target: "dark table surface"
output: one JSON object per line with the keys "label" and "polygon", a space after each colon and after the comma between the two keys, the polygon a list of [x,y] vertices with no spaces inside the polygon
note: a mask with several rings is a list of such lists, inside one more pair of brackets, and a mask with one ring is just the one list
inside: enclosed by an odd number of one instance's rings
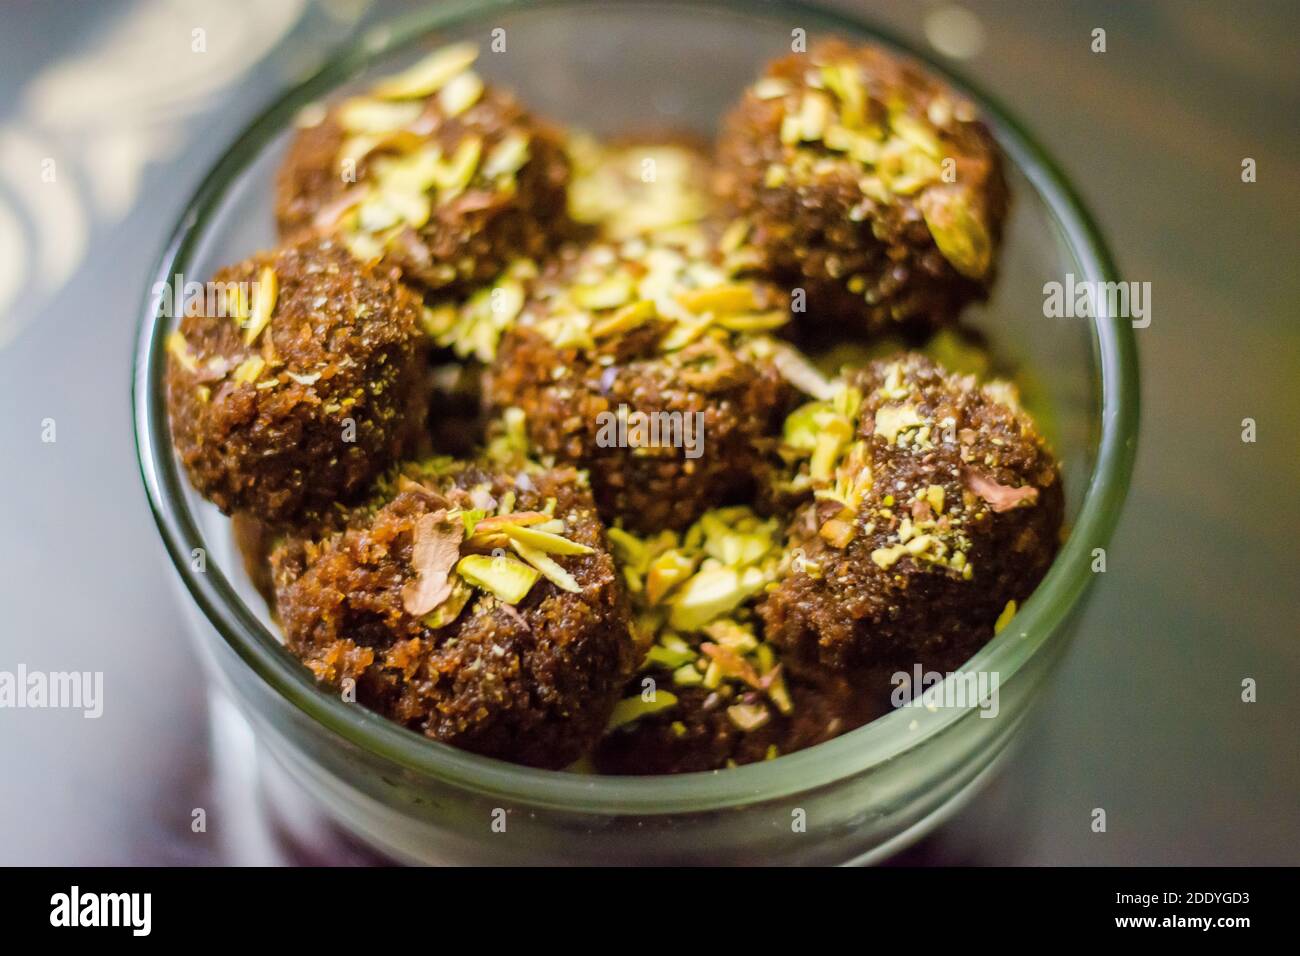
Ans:
{"label": "dark table surface", "polygon": [[[944,3],[842,3],[950,56],[1033,128],[1072,176],[1108,235],[1125,279],[1152,283],[1153,323],[1138,333],[1144,379],[1142,448],[1127,511],[1076,642],[1018,752],[995,783],[941,833],[904,857],[921,863],[1300,863],[1300,654],[1296,566],[1300,342],[1296,183],[1300,181],[1300,16],[1294,3],[970,2],[958,8]],[[198,178],[254,112],[356,29],[411,4],[360,0],[186,0],[53,1],[9,5],[0,26],[0,441],[2,669],[103,670],[106,710],[97,721],[59,710],[0,710],[0,863],[159,863],[221,861],[214,835],[190,833],[190,811],[212,797],[203,683],[183,628],[135,466],[127,385],[138,302],[159,247]],[[1107,833],[1090,831],[1094,807],[1107,809]],[[1257,681],[1258,702],[1241,702],[1242,679]],[[1093,29],[1106,30],[1107,52],[1090,52]],[[1258,181],[1242,183],[1243,158],[1256,160]],[[1257,421],[1258,441],[1242,442],[1242,419]],[[41,441],[45,419],[56,422],[57,442]],[[207,55],[194,56],[195,29],[203,29]]]}

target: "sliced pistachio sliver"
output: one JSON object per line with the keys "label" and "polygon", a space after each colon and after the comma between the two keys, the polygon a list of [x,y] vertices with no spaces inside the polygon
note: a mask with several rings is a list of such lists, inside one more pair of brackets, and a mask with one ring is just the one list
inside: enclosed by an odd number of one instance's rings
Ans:
{"label": "sliced pistachio sliver", "polygon": [[549,340],[555,347],[563,349],[587,349],[596,347],[590,331],[590,322],[587,316],[579,313],[570,314],[554,316],[538,323],[536,327],[537,331]]}
{"label": "sliced pistachio sliver", "polygon": [[451,590],[448,596],[432,611],[424,616],[421,621],[426,627],[435,630],[449,626],[456,620],[473,595],[473,589],[463,578],[453,575],[450,579]]}
{"label": "sliced pistachio sliver", "polygon": [[768,723],[771,718],[771,712],[761,704],[752,704],[740,703],[732,705],[727,708],[727,715],[733,725],[743,732],[749,732],[759,729]]}
{"label": "sliced pistachio sliver", "polygon": [[648,559],[649,550],[646,544],[642,539],[619,527],[609,527],[606,534],[620,563],[634,567],[643,567]]}
{"label": "sliced pistachio sliver", "polygon": [[572,593],[581,593],[581,587],[571,574],[544,552],[530,547],[512,536],[510,546],[529,564],[560,589]]}
{"label": "sliced pistachio sliver", "polygon": [[519,525],[505,525],[502,530],[513,540],[518,541],[532,549],[546,553],[565,555],[583,555],[593,553],[593,549],[587,546],[551,532],[539,530],[536,526],[530,527]]}
{"label": "sliced pistachio sliver", "polygon": [[414,193],[426,192],[435,184],[440,173],[442,156],[440,148],[435,144],[429,143],[398,159],[385,158],[382,162],[376,162],[375,176],[384,189]]}
{"label": "sliced pistachio sliver", "polygon": [[574,303],[581,308],[591,310],[602,310],[616,308],[627,304],[635,294],[635,284],[630,275],[624,272],[619,272],[595,283],[575,286],[570,294]]}
{"label": "sliced pistachio sliver", "polygon": [[622,334],[639,327],[654,317],[657,311],[654,302],[650,300],[640,300],[621,307],[611,315],[592,324],[591,331],[594,338],[603,338],[611,335]]}
{"label": "sliced pistachio sliver", "polygon": [[817,141],[822,138],[832,114],[831,102],[825,94],[818,92],[807,92],[803,97],[799,116],[800,128],[800,139],[804,141]]}
{"label": "sliced pistachio sliver", "polygon": [[917,201],[923,216],[938,249],[958,272],[970,278],[981,279],[988,273],[992,259],[992,240],[982,218],[973,211],[971,197],[966,191],[956,187],[927,189]]}
{"label": "sliced pistachio sliver", "polygon": [[674,684],[682,686],[696,686],[703,683],[704,677],[696,667],[692,664],[687,664],[679,667],[673,671],[673,680]]}
{"label": "sliced pistachio sliver", "polygon": [[429,196],[422,192],[416,192],[382,189],[381,194],[384,203],[412,228],[419,229],[428,222],[431,212],[431,201]]}
{"label": "sliced pistachio sliver", "polygon": [[646,578],[646,597],[651,604],[657,604],[676,586],[689,578],[694,570],[697,561],[676,549],[669,549],[651,561],[647,569]]}
{"label": "sliced pistachio sliver", "polygon": [[266,361],[259,355],[254,355],[247,358],[236,367],[232,377],[234,381],[244,384],[250,384],[255,383],[266,365]]}
{"label": "sliced pistachio sliver", "polygon": [[682,586],[673,601],[669,619],[672,626],[683,631],[693,631],[736,608],[763,584],[763,574],[753,567],[740,572],[731,567],[715,566],[702,569]]}
{"label": "sliced pistachio sliver", "polygon": [[996,621],[994,626],[995,630],[995,635],[1001,633],[1014,617],[1017,612],[1017,602],[1014,600],[1009,600],[1003,609]]}
{"label": "sliced pistachio sliver", "polygon": [[197,369],[196,359],[189,349],[188,343],[181,331],[173,331],[167,336],[166,345],[168,353],[189,373],[194,373]]}
{"label": "sliced pistachio sliver", "polygon": [[378,233],[400,224],[402,220],[402,214],[389,203],[384,195],[376,193],[370,196],[358,206],[358,227],[365,233]]}
{"label": "sliced pistachio sliver", "polygon": [[391,103],[366,97],[355,97],[343,102],[338,109],[338,122],[348,132],[354,134],[383,134],[395,132],[409,125],[417,119],[422,111],[422,105],[414,102]]}
{"label": "sliced pistachio sliver", "polygon": [[441,345],[445,346],[450,345],[450,341],[442,341],[452,330],[456,322],[458,315],[455,304],[451,302],[445,302],[431,307],[425,306],[422,311],[422,325],[426,333]]}
{"label": "sliced pistachio sliver", "polygon": [[259,274],[244,338],[245,345],[252,345],[271,320],[278,296],[278,283],[276,273],[272,267],[264,265]]}
{"label": "sliced pistachio sliver", "polygon": [[791,448],[807,451],[812,451],[816,446],[818,433],[817,414],[828,410],[828,405],[823,402],[810,402],[798,407],[788,415],[784,422],[782,442]]}
{"label": "sliced pistachio sliver", "polygon": [[902,139],[921,150],[935,160],[943,156],[942,146],[932,130],[923,122],[904,112],[899,112],[892,116],[890,123],[892,130]]}
{"label": "sliced pistachio sliver", "polygon": [[866,111],[866,94],[856,65],[847,62],[822,67],[822,77],[826,86],[840,99],[840,117],[846,126],[856,129],[865,123]]}
{"label": "sliced pistachio sliver", "polygon": [[730,331],[743,332],[758,332],[775,330],[787,324],[791,318],[790,314],[783,310],[775,310],[770,312],[736,315],[722,315],[715,318],[715,324]]}
{"label": "sliced pistachio sliver", "polygon": [[712,319],[707,317],[699,320],[677,322],[669,333],[660,341],[660,349],[665,352],[675,351],[683,348],[702,337],[712,324]]}
{"label": "sliced pistachio sliver", "polygon": [[452,78],[438,93],[439,104],[446,117],[457,117],[476,104],[484,92],[484,83],[477,73],[470,71],[465,71]]}
{"label": "sliced pistachio sliver", "polygon": [[709,288],[686,290],[678,293],[676,297],[678,302],[689,311],[696,314],[712,313],[716,315],[726,313],[749,312],[755,310],[758,306],[755,295],[755,288],[750,284],[733,283]]}
{"label": "sliced pistachio sliver", "polygon": [[508,134],[490,150],[482,166],[482,173],[485,178],[490,179],[514,174],[526,164],[529,158],[529,136],[513,130]]}
{"label": "sliced pistachio sliver", "polygon": [[802,136],[802,125],[800,116],[793,114],[788,114],[782,118],[779,135],[780,141],[786,145],[793,145],[799,142]]}
{"label": "sliced pistachio sliver", "polygon": [[541,575],[537,569],[522,561],[505,555],[493,556],[472,554],[461,557],[456,566],[456,572],[470,584],[487,591],[507,604],[515,605],[526,596]]}
{"label": "sliced pistachio sliver", "polygon": [[665,690],[656,689],[648,702],[639,695],[618,701],[613,709],[606,730],[611,731],[632,723],[646,716],[671,708],[677,704],[677,696]]}
{"label": "sliced pistachio sliver", "polygon": [[724,231],[718,243],[718,247],[721,252],[729,254],[738,251],[744,244],[750,231],[750,223],[744,219],[736,219],[729,224]]}
{"label": "sliced pistachio sliver", "polygon": [[379,259],[384,253],[384,246],[383,242],[363,232],[354,232],[352,233],[344,233],[343,238],[345,244],[354,257],[363,262]]}
{"label": "sliced pistachio sliver", "polygon": [[465,189],[474,177],[482,153],[482,139],[477,136],[468,136],[460,143],[452,156],[440,166],[435,182],[440,191],[440,199],[444,201],[457,195]]}
{"label": "sliced pistachio sliver", "polygon": [[473,64],[479,54],[477,45],[467,42],[443,47],[413,65],[406,70],[376,84],[371,91],[374,96],[386,99],[408,99],[428,96],[438,91],[452,79]]}

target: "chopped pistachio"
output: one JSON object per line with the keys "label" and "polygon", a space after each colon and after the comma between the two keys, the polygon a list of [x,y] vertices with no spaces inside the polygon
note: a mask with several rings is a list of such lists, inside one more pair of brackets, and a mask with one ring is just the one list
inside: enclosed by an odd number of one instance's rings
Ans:
{"label": "chopped pistachio", "polygon": [[272,267],[264,266],[260,271],[244,338],[245,345],[252,345],[271,320],[278,296],[278,288],[277,275]]}
{"label": "chopped pistachio", "polygon": [[530,157],[528,135],[515,131],[511,131],[489,151],[483,163],[481,172],[484,177],[491,180],[501,176],[512,175],[524,166]]}
{"label": "chopped pistachio", "polygon": [[502,529],[506,535],[530,548],[549,554],[570,555],[584,555],[593,553],[593,549],[555,533],[539,530],[536,526],[514,525],[506,524]]}
{"label": "chopped pistachio", "polygon": [[918,205],[938,249],[959,273],[978,280],[987,274],[992,262],[992,242],[982,217],[973,210],[974,201],[969,191],[955,186],[927,189],[919,198]]}
{"label": "chopped pistachio", "polygon": [[180,331],[173,331],[167,336],[166,343],[167,351],[187,372],[194,373],[197,369],[196,359],[189,350],[188,342]]}
{"label": "chopped pistachio", "polygon": [[673,682],[678,685],[685,686],[697,686],[703,684],[704,677],[697,668],[688,664],[676,668],[673,672]]}
{"label": "chopped pistachio", "polygon": [[829,479],[841,454],[851,441],[854,433],[853,423],[845,417],[831,412],[823,412],[814,416],[815,423],[818,428],[809,469],[811,476],[816,482]]}
{"label": "chopped pistachio", "polygon": [[546,552],[529,546],[517,538],[511,537],[510,546],[529,564],[555,585],[565,591],[572,593],[581,593],[581,587],[571,574],[549,556]]}
{"label": "chopped pistachio", "polygon": [[385,205],[410,227],[418,230],[428,222],[431,212],[431,200],[425,192],[413,192],[383,189],[381,193]]}
{"label": "chopped pistachio", "polygon": [[994,626],[995,634],[1000,634],[1010,622],[1017,612],[1017,602],[1013,600],[1009,600],[997,619]]}
{"label": "chopped pistachio", "polygon": [[436,607],[420,620],[426,627],[435,630],[448,626],[456,620],[473,595],[473,589],[462,577],[454,576],[449,580],[451,587],[449,595]]}
{"label": "chopped pistachio", "polygon": [[601,310],[616,308],[627,304],[635,294],[635,284],[631,276],[625,272],[618,272],[596,283],[574,286],[571,296],[575,304],[584,309]]}
{"label": "chopped pistachio", "polygon": [[825,94],[818,92],[806,92],[803,97],[799,117],[800,139],[804,141],[818,141],[822,138],[832,113],[831,101]]}
{"label": "chopped pistachio", "polygon": [[413,102],[392,103],[365,97],[356,97],[343,102],[338,109],[339,124],[350,134],[384,134],[401,130],[415,121],[422,111],[422,104]]}
{"label": "chopped pistachio", "polygon": [[612,335],[625,333],[644,324],[656,316],[656,306],[652,300],[644,299],[620,307],[610,316],[592,324],[590,333],[596,338],[602,338]]}
{"label": "chopped pistachio", "polygon": [[902,139],[921,150],[933,159],[942,158],[943,150],[941,145],[931,129],[924,123],[916,119],[909,114],[901,112],[891,117],[890,124],[893,131]]}
{"label": "chopped pistachio", "polygon": [[874,434],[882,437],[891,444],[895,442],[900,432],[926,424],[913,405],[883,405],[875,412],[875,421]]}
{"label": "chopped pistachio", "polygon": [[744,732],[751,732],[760,728],[767,724],[771,718],[771,713],[766,707],[760,704],[750,704],[740,703],[728,707],[726,711],[728,717],[737,728]]}
{"label": "chopped pistachio", "polygon": [[675,299],[690,312],[698,314],[709,313],[731,313],[752,311],[759,307],[755,297],[755,288],[752,284],[733,283],[700,289],[684,290],[678,293]]}
{"label": "chopped pistachio", "polygon": [[232,377],[234,381],[244,384],[250,384],[255,383],[266,365],[266,361],[259,355],[254,355],[247,358],[236,368]]}
{"label": "chopped pistachio", "polygon": [[465,70],[477,59],[478,49],[475,44],[466,42],[443,47],[421,60],[404,71],[376,84],[372,90],[373,95],[387,99],[408,99],[428,96],[438,91],[452,79]]}
{"label": "chopped pistachio", "polygon": [[383,195],[374,192],[358,206],[358,227],[365,233],[378,233],[400,225],[402,221],[402,213],[392,206]]}
{"label": "chopped pistachio", "polygon": [[679,584],[688,579],[694,570],[695,561],[676,549],[669,549],[650,562],[646,574],[646,595],[651,604],[658,604],[667,593]]}
{"label": "chopped pistachio", "polygon": [[744,653],[748,653],[755,650],[759,647],[759,642],[752,631],[730,620],[718,620],[708,625],[702,630],[720,645]]}
{"label": "chopped pistachio", "polygon": [[481,156],[482,146],[482,139],[476,135],[471,135],[462,140],[453,155],[444,163],[440,165],[434,183],[439,187],[439,200],[444,201],[453,198],[464,190],[473,179]]}
{"label": "chopped pistachio", "polygon": [[457,572],[469,583],[489,592],[507,604],[515,605],[526,596],[541,575],[537,569],[522,561],[508,556],[492,556],[472,554],[461,557],[456,567]]}
{"label": "chopped pistachio", "polygon": [[[695,630],[737,607],[763,584],[762,572],[755,575],[741,572],[734,568],[719,566],[701,570],[684,584],[673,601],[670,614],[670,623],[676,628],[686,631]],[[751,568],[745,571],[757,571]]]}
{"label": "chopped pistachio", "polygon": [[902,557],[907,553],[904,545],[897,545],[885,548],[879,548],[872,551],[870,556],[872,561],[881,569],[888,570]]}
{"label": "chopped pistachio", "polygon": [[478,102],[484,90],[484,82],[474,71],[465,71],[452,78],[438,93],[439,104],[444,114],[449,117],[459,116]]}
{"label": "chopped pistachio", "polygon": [[661,644],[656,644],[651,647],[647,653],[646,662],[674,670],[680,668],[684,665],[692,663],[696,657],[695,653],[688,648],[684,651],[666,647]]}
{"label": "chopped pistachio", "polygon": [[646,716],[671,708],[677,704],[677,696],[667,691],[657,688],[648,701],[639,695],[623,699],[616,703],[606,728],[610,731],[632,723]]}
{"label": "chopped pistachio", "polygon": [[856,65],[849,62],[823,66],[820,73],[826,88],[833,92],[840,100],[840,116],[845,125],[851,128],[861,127],[865,123],[867,101],[866,92]]}

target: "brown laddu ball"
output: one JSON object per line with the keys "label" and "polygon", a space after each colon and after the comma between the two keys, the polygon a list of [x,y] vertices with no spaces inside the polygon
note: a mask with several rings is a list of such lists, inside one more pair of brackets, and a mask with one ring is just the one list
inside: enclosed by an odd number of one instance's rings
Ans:
{"label": "brown laddu ball", "polygon": [[282,237],[293,237],[305,230],[337,233],[362,259],[380,257],[400,266],[408,280],[435,291],[457,286],[469,287],[497,276],[513,259],[544,257],[571,228],[566,209],[569,167],[561,134],[526,111],[511,94],[485,83],[472,68],[478,49],[472,44],[459,44],[438,50],[403,73],[380,81],[364,92],[309,116],[291,144],[276,180],[276,215]]}
{"label": "brown laddu ball", "polygon": [[969,102],[911,62],[873,46],[853,47],[837,39],[771,62],[726,121],[719,140],[716,189],[723,202],[752,226],[750,241],[761,251],[766,268],[782,283],[807,289],[809,308],[801,323],[852,323],[872,334],[896,328],[928,329],[951,321],[965,304],[985,297],[992,281],[1008,200],[998,147]]}
{"label": "brown laddu ball", "polygon": [[562,768],[586,752],[603,729],[634,660],[627,605],[589,490],[576,470],[523,466],[506,474],[492,464],[464,464],[442,459],[407,465],[383,481],[371,504],[347,514],[340,529],[317,540],[289,537],[271,555],[278,616],[289,647],[320,680],[337,686],[353,680],[357,702],[433,739],[481,754],[537,767]]}
{"label": "brown laddu ball", "polygon": [[838,667],[879,665],[954,670],[986,643],[1035,588],[1057,552],[1063,513],[1062,485],[1056,461],[1010,386],[953,375],[920,355],[910,354],[847,373],[836,396],[801,407],[786,421],[785,445],[806,455],[792,483],[814,496],[797,511],[788,529],[788,559],[784,575],[758,608],[768,639],[788,653]]}
{"label": "brown laddu ball", "polygon": [[218,271],[206,288],[213,293],[183,318],[168,340],[167,394],[174,447],[195,488],[225,512],[243,511],[274,526],[305,519],[363,491],[376,475],[396,459],[423,416],[420,392],[423,373],[419,298],[401,284],[394,269],[361,263],[333,239],[310,239]]}
{"label": "brown laddu ball", "polygon": [[765,334],[789,321],[786,300],[772,285],[738,276],[701,230],[689,234],[588,246],[559,261],[537,285],[514,327],[505,333],[486,382],[486,398],[495,409],[521,408],[535,453],[588,469],[600,511],[605,520],[643,531],[685,527],[709,507],[742,499],[753,486],[754,475],[793,395],[771,358],[772,344]]}

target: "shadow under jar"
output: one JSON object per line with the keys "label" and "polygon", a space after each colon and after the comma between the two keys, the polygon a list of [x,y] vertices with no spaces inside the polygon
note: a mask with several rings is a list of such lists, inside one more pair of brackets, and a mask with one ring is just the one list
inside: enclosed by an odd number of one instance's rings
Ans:
{"label": "shadow under jar", "polygon": [[[245,721],[261,764],[275,769],[274,801],[287,801],[382,858],[415,863],[818,864],[879,861],[938,826],[993,770],[1067,645],[1090,581],[1093,549],[1106,546],[1127,490],[1136,443],[1138,382],[1132,329],[1126,319],[1045,318],[1042,285],[1071,273],[1079,280],[1113,281],[1115,271],[1096,229],[1053,163],[1001,108],[952,74],[862,22],[813,8],[717,2],[593,3],[569,1],[519,7],[505,1],[436,6],[366,36],[257,119],[213,169],[190,204],[159,263],[156,276],[205,275],[274,243],[271,188],[299,109],[407,65],[437,45],[474,38],[487,50],[495,28],[504,29],[510,55],[485,55],[478,66],[489,80],[519,90],[538,113],[603,136],[656,127],[684,128],[707,138],[765,61],[788,51],[792,29],[887,45],[914,56],[976,102],[1005,155],[1012,205],[992,298],[965,315],[1001,362],[1021,371],[1062,465],[1069,535],[1042,584],[1005,629],[966,665],[1000,678],[997,717],[982,717],[980,707],[901,708],[832,741],[773,760],[717,772],[661,777],[609,777],[530,769],[454,750],[339,699],[284,649],[262,599],[242,569],[228,520],[189,488],[171,448],[164,396],[166,340],[174,321],[146,310],[139,337],[133,389],[141,471],[163,540],[170,553],[219,707]],[[190,557],[197,547],[207,552],[206,571],[194,571]]]}

